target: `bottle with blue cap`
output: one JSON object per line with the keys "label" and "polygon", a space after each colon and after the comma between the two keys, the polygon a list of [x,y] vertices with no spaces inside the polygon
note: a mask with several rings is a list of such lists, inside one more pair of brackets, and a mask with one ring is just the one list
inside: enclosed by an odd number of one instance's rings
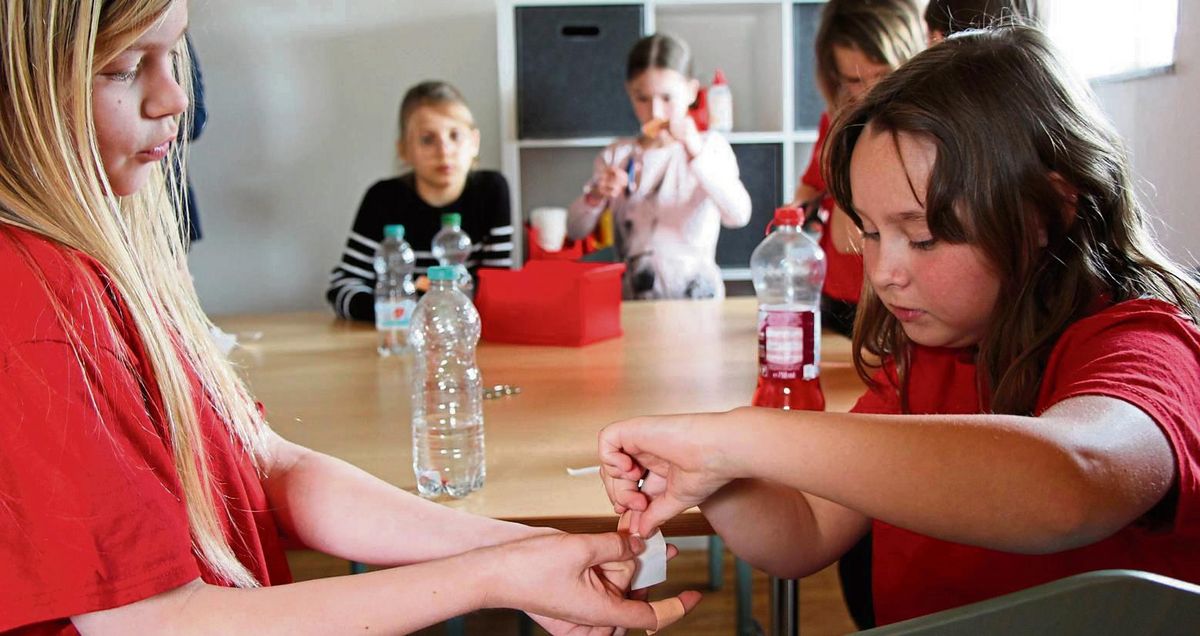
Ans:
{"label": "bottle with blue cap", "polygon": [[462,228],[461,221],[461,215],[457,213],[446,213],[441,215],[442,228],[433,236],[431,243],[431,255],[438,260],[439,265],[454,267],[456,271],[456,281],[462,291],[469,297],[473,294],[473,280],[468,269],[468,262],[472,254],[473,246],[472,240]]}
{"label": "bottle with blue cap", "polygon": [[412,321],[411,342],[414,352],[412,409],[413,465],[419,493],[425,497],[451,496],[463,497],[483,486],[486,474],[482,401],[482,381],[475,353],[480,334],[480,317],[470,299],[460,291],[456,282],[458,270],[450,266],[433,266],[428,271],[431,287],[418,303]]}
{"label": "bottle with blue cap", "polygon": [[414,251],[404,239],[405,229],[403,225],[387,225],[384,229],[384,239],[379,245],[373,262],[376,275],[375,298],[375,319],[379,338],[378,351],[381,356],[399,355],[407,352],[411,318],[416,305],[416,291],[413,276],[415,261]]}

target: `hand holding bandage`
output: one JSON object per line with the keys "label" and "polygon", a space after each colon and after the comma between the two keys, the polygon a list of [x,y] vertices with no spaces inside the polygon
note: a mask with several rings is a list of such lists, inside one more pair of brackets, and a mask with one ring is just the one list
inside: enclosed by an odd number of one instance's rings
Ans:
{"label": "hand holding bandage", "polygon": [[[657,629],[664,624],[661,617],[663,610],[645,601],[644,593],[629,594],[628,589],[636,568],[634,558],[646,549],[641,538],[624,533],[585,534],[555,533],[486,548],[496,559],[485,575],[496,583],[487,587],[490,597],[488,606],[523,609],[552,634],[575,636],[621,636],[627,628]],[[683,592],[671,602],[686,613],[700,601],[700,595],[695,592]]]}
{"label": "hand holding bandage", "polygon": [[[645,417],[622,421],[610,425],[601,431],[599,442],[602,479],[616,513],[623,514],[629,509],[642,513],[630,532],[649,537],[659,526],[688,509],[698,505],[735,477],[725,467],[723,448],[728,440],[721,414],[700,414]],[[639,490],[638,485],[644,474],[646,479]]]}

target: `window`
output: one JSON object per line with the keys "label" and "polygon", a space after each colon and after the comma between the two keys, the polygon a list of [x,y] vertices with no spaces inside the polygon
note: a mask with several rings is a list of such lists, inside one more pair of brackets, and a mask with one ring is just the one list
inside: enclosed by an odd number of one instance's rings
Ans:
{"label": "window", "polygon": [[1089,79],[1136,75],[1170,68],[1174,62],[1174,52],[1180,0],[1046,0],[1041,3],[1041,16],[1052,39],[1079,72]]}

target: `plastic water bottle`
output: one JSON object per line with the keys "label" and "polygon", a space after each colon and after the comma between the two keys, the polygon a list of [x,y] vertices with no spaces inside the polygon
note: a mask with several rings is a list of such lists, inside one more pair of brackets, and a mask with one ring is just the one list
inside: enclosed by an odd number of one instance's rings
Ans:
{"label": "plastic water bottle", "polygon": [[825,255],[817,243],[800,230],[801,212],[798,208],[781,208],[776,210],[772,224],[774,228],[751,254],[751,273],[758,301],[759,375],[752,405],[785,409],[824,410],[825,402],[819,379],[820,345],[820,309],[821,291],[826,271]]}
{"label": "plastic water bottle", "polygon": [[441,216],[442,227],[432,238],[431,253],[441,266],[450,266],[456,268],[456,280],[459,288],[469,297],[473,294],[473,282],[466,265],[472,251],[472,239],[461,229],[461,215],[457,213],[446,213]]}
{"label": "plastic water bottle", "polygon": [[408,351],[408,340],[411,318],[416,305],[416,292],[413,276],[415,259],[413,250],[404,239],[405,229],[403,225],[387,225],[384,229],[384,239],[380,244],[375,256],[374,267],[376,272],[375,305],[376,328],[379,334],[378,352],[382,356],[397,355]]}
{"label": "plastic water bottle", "polygon": [[455,285],[456,271],[454,267],[434,266],[427,271],[432,286],[418,304],[413,317],[411,339],[414,351],[412,413],[413,465],[419,492],[423,497],[436,497],[443,494],[461,498],[482,487],[485,479],[484,426],[482,407],[482,381],[475,357],[475,348],[480,336],[480,317],[473,304]]}
{"label": "plastic water bottle", "polygon": [[722,71],[718,69],[715,73],[712,85],[707,89],[708,117],[709,127],[713,130],[721,132],[730,132],[733,128],[733,102],[731,90]]}

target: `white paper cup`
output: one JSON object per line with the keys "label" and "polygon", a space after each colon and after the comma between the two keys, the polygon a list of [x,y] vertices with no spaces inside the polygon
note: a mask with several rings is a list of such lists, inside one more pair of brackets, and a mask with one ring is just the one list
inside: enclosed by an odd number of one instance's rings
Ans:
{"label": "white paper cup", "polygon": [[537,231],[537,242],[539,247],[546,252],[557,252],[562,249],[566,236],[567,209],[555,207],[541,207],[533,209],[530,213],[530,220],[532,225]]}

